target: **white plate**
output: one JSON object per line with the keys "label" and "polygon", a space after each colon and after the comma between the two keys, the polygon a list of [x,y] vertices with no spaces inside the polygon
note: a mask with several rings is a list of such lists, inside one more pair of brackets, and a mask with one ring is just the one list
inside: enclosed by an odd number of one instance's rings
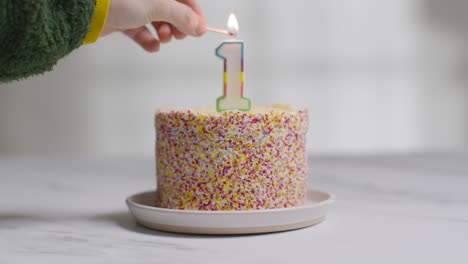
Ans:
{"label": "white plate", "polygon": [[334,200],[333,195],[324,191],[309,190],[307,194],[307,200],[305,204],[300,206],[288,208],[260,210],[230,211],[208,211],[186,210],[159,208],[155,206],[155,191],[150,191],[136,194],[129,197],[126,201],[130,211],[136,219],[138,223],[148,228],[171,232],[201,234],[246,234],[275,232],[296,229],[318,224],[324,220],[329,206]]}

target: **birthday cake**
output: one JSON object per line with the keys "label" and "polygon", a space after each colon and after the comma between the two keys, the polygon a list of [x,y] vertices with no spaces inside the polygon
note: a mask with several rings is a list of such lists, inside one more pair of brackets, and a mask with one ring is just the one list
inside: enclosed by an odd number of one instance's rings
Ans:
{"label": "birthday cake", "polygon": [[219,112],[214,109],[170,111],[158,111],[155,116],[156,136],[156,162],[157,182],[156,203],[158,207],[174,209],[197,210],[240,210],[285,208],[300,205],[305,201],[307,186],[307,165],[305,149],[305,140],[308,127],[308,114],[306,110],[298,110],[285,105],[274,105],[270,107],[254,107],[249,111],[229,111]]}

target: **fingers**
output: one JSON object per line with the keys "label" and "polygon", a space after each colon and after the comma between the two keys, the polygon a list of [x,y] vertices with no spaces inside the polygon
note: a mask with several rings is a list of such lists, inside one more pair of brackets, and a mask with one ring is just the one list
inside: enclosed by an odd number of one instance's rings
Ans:
{"label": "fingers", "polygon": [[196,13],[191,7],[183,3],[177,1],[171,0],[152,0],[156,2],[153,6],[152,10],[150,10],[150,19],[153,21],[162,21],[167,22],[173,25],[181,32],[185,34],[195,36],[199,36],[203,34],[206,30],[206,23],[203,18]]}
{"label": "fingers", "polygon": [[181,3],[185,4],[193,9],[200,17],[200,21],[202,25],[203,31],[204,34],[206,31],[207,24],[206,19],[203,13],[201,8],[198,4],[197,0],[177,0]]}
{"label": "fingers", "polygon": [[145,26],[143,26],[138,28],[125,30],[124,33],[126,35],[132,39],[137,43],[144,49],[149,52],[155,52],[159,51],[160,45],[159,39],[158,41]]}
{"label": "fingers", "polygon": [[161,43],[167,43],[171,41],[173,32],[172,30],[172,26],[164,22],[154,22],[152,23],[158,34],[159,39]]}
{"label": "fingers", "polygon": [[181,32],[175,27],[165,22],[153,22],[152,24],[158,34],[159,39],[161,43],[167,43],[171,41],[173,35],[175,39],[176,39],[180,40],[185,38],[186,36],[187,35]]}
{"label": "fingers", "polygon": [[179,40],[184,39],[186,36],[187,35],[179,31],[176,27],[172,26],[172,31],[175,38]]}

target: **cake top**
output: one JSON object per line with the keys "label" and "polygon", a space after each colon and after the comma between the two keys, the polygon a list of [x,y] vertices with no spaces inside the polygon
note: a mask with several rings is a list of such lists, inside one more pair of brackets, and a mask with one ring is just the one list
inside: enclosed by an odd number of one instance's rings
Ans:
{"label": "cake top", "polygon": [[260,114],[264,114],[273,112],[278,113],[285,113],[296,114],[300,112],[293,107],[285,104],[276,104],[269,106],[254,106],[250,111],[246,112],[238,111],[234,110],[228,111],[218,112],[215,107],[205,108],[188,109],[175,111],[173,109],[172,111],[162,110],[158,111],[158,113],[181,112],[185,112],[210,116],[226,115],[224,114],[229,113],[236,112],[243,113]]}

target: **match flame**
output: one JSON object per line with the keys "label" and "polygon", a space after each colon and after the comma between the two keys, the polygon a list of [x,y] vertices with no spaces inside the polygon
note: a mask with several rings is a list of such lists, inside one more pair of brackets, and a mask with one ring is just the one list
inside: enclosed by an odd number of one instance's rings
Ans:
{"label": "match flame", "polygon": [[235,35],[238,33],[239,29],[239,27],[238,22],[235,15],[234,14],[230,14],[228,21],[228,27],[229,31]]}

